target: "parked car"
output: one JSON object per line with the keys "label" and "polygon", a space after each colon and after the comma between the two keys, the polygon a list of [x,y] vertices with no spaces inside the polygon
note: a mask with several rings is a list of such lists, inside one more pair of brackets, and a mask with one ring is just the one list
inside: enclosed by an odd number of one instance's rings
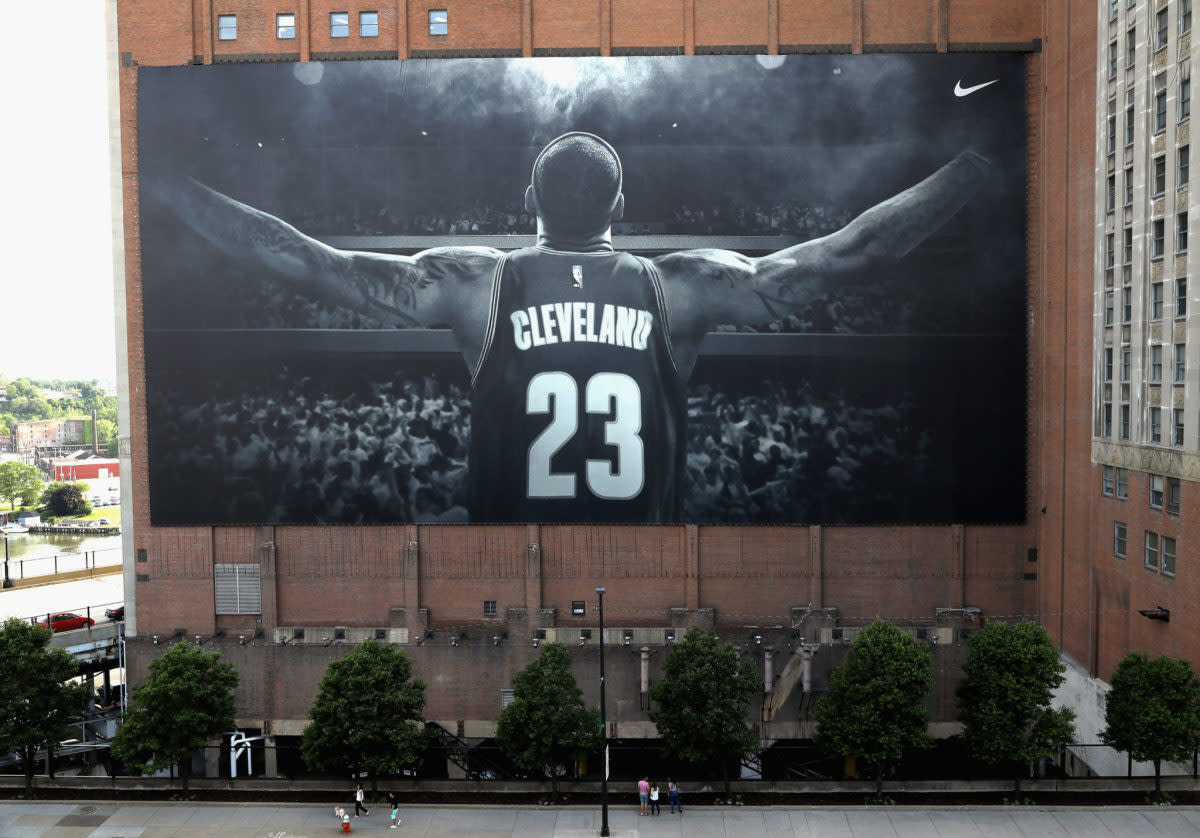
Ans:
{"label": "parked car", "polygon": [[96,622],[92,618],[71,613],[58,613],[49,615],[49,621],[39,621],[37,625],[50,628],[53,632],[59,632],[91,627]]}
{"label": "parked car", "polygon": [[100,526],[111,526],[111,521],[107,518],[101,518],[96,522]]}
{"label": "parked car", "polygon": [[106,609],[105,616],[112,621],[122,621],[124,618],[124,604],[115,608]]}

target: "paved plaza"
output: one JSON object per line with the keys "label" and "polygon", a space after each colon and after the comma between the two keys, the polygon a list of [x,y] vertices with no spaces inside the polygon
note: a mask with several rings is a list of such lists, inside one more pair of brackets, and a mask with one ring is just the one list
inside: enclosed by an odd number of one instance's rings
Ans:
{"label": "paved plaza", "polygon": [[[1194,838],[1200,834],[1200,807],[1130,807],[1092,808],[1026,807],[881,807],[873,808],[785,807],[691,808],[682,816],[639,817],[634,807],[610,807],[610,831],[615,838],[946,838],[1158,838]],[[95,803],[31,801],[0,803],[0,838],[310,838],[343,834],[331,806],[241,803]],[[352,834],[422,836],[426,838],[588,838],[599,834],[600,812],[596,807],[466,806],[402,806],[402,827],[390,831],[388,809],[376,806],[368,816],[351,819]]]}

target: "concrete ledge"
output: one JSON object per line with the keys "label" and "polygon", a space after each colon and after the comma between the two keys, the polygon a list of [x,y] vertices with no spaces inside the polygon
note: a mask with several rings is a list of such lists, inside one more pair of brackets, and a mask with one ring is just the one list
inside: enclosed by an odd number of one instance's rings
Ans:
{"label": "concrete ledge", "polygon": [[13,587],[9,589],[26,588],[48,585],[88,578],[122,573],[123,567],[119,564],[77,570],[32,576],[21,579],[12,579]]}

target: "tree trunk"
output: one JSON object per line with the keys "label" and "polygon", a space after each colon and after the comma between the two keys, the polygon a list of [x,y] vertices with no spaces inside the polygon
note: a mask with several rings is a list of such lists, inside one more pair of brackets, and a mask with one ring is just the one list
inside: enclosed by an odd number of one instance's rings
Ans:
{"label": "tree trunk", "polygon": [[1021,792],[1021,777],[1018,773],[1015,778],[1014,789],[1015,794],[1019,801],[1020,796]]}
{"label": "tree trunk", "polygon": [[731,798],[731,787],[729,775],[729,768],[727,760],[722,760],[722,775],[725,794],[727,799]]}
{"label": "tree trunk", "polygon": [[1161,798],[1161,759],[1154,759],[1155,779],[1155,796]]}
{"label": "tree trunk", "polygon": [[25,792],[27,797],[32,795],[34,772],[35,774],[36,749],[25,748],[23,754],[24,758],[22,761],[25,777]]}
{"label": "tree trunk", "polygon": [[882,787],[883,783],[884,767],[881,762],[876,769],[876,801],[882,799]]}
{"label": "tree trunk", "polygon": [[182,790],[186,793],[189,789],[189,782],[191,771],[191,753],[189,752],[179,761],[179,772]]}

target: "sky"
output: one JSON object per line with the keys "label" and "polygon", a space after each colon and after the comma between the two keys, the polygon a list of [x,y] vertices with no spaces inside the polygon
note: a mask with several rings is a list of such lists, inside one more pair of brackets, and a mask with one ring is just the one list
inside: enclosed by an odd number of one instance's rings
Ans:
{"label": "sky", "polygon": [[0,134],[0,158],[9,162],[3,177],[7,220],[0,227],[0,241],[7,256],[0,274],[0,371],[11,377],[81,379],[115,383],[116,360],[113,291],[112,231],[109,186],[106,29],[104,0],[65,0],[54,9],[53,48],[38,37],[13,38],[0,53],[0,77],[5,78],[5,128]]}

